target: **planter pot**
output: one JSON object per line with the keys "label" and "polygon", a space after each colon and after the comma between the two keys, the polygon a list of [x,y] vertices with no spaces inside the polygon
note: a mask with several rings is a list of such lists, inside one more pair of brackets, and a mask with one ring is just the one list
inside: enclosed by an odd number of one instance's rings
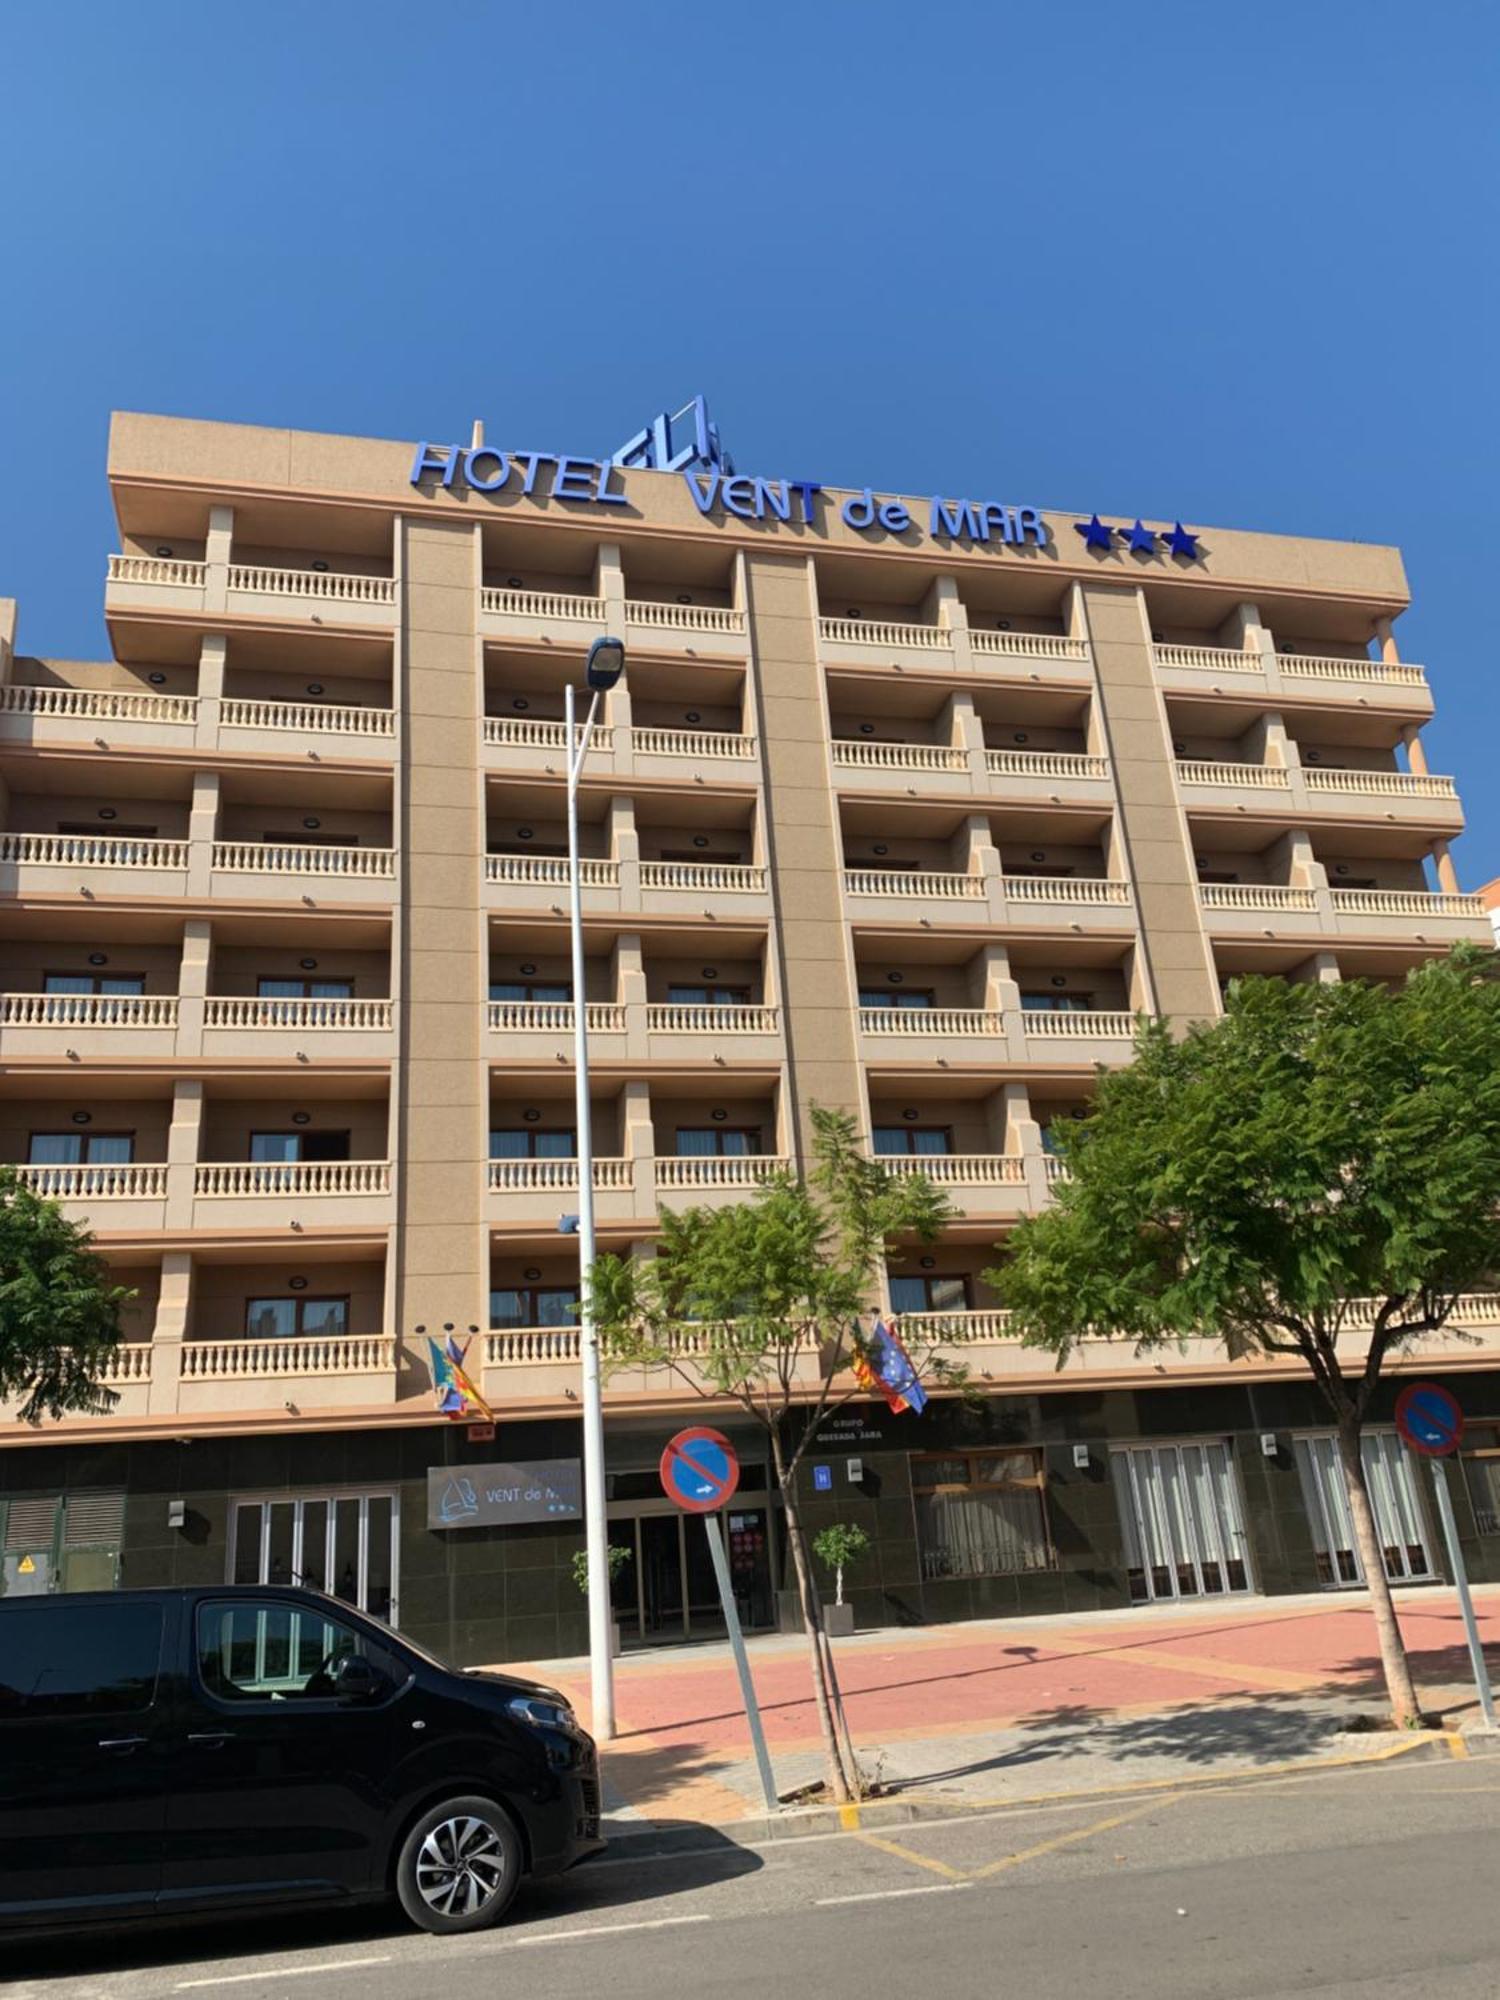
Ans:
{"label": "planter pot", "polygon": [[822,1610],[825,1629],[830,1637],[843,1637],[853,1635],[855,1628],[854,1606],[846,1601],[843,1605],[824,1603]]}

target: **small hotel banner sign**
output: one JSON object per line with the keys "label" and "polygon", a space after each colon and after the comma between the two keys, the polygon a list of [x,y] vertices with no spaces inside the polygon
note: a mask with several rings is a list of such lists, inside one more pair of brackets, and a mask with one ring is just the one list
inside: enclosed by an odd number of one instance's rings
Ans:
{"label": "small hotel banner sign", "polygon": [[427,1526],[436,1529],[515,1525],[582,1518],[582,1462],[569,1459],[531,1462],[475,1464],[451,1467],[430,1467],[427,1475],[428,1497]]}

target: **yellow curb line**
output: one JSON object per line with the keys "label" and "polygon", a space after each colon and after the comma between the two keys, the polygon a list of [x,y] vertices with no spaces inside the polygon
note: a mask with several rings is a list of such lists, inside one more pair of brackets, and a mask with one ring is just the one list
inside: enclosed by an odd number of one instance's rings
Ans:
{"label": "yellow curb line", "polygon": [[1448,1731],[1444,1733],[1450,1754],[1455,1760],[1468,1760],[1470,1756],[1470,1748],[1459,1731]]}

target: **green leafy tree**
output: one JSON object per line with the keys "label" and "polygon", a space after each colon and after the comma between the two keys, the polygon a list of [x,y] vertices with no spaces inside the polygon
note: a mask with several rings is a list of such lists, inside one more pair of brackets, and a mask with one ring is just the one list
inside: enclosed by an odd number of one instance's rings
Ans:
{"label": "green leafy tree", "polygon": [[[606,1560],[609,1581],[612,1585],[627,1565],[633,1561],[633,1552],[629,1547],[612,1543],[606,1549]],[[575,1550],[571,1560],[571,1574],[578,1589],[586,1596],[588,1588],[588,1561],[586,1549]]]}
{"label": "green leafy tree", "polygon": [[56,1203],[38,1197],[11,1168],[0,1167],[0,1398],[20,1401],[21,1420],[35,1424],[45,1415],[57,1419],[68,1413],[105,1414],[119,1399],[100,1379],[119,1343],[121,1309],[134,1293],[110,1283],[106,1265],[93,1249],[88,1231],[65,1218]]}
{"label": "green leafy tree", "polygon": [[865,1555],[870,1547],[870,1538],[864,1529],[853,1523],[833,1523],[819,1532],[812,1544],[814,1553],[823,1564],[835,1573],[835,1606],[843,1606],[844,1569]]}
{"label": "green leafy tree", "polygon": [[1102,1075],[1091,1115],[1065,1132],[1061,1149],[1071,1177],[1058,1184],[1056,1205],[1017,1228],[1006,1261],[988,1277],[1030,1341],[1065,1357],[1079,1338],[1122,1337],[1148,1352],[1195,1335],[1222,1342],[1228,1357],[1291,1356],[1305,1363],[1333,1419],[1360,1561],[1368,1582],[1394,1718],[1408,1727],[1420,1718],[1373,1517],[1360,1443],[1384,1362],[1448,1326],[1463,1293],[1494,1288],[1500,1273],[1500,991],[1494,953],[1463,945],[1391,989],[1375,983],[1299,984],[1255,977],[1231,984],[1224,1017],[1175,1040],[1160,1023],[1141,1026],[1132,1066]]}
{"label": "green leafy tree", "polygon": [[[664,1212],[653,1253],[632,1260],[604,1255],[594,1265],[592,1295],[606,1368],[667,1368],[703,1399],[733,1402],[765,1430],[808,1639],[815,1697],[833,1796],[848,1800],[862,1791],[803,1535],[796,1488],[796,1471],[821,1420],[861,1391],[849,1378],[861,1319],[877,1304],[879,1267],[900,1241],[935,1239],[950,1213],[945,1195],[924,1175],[896,1174],[862,1152],[853,1118],[814,1107],[814,1166],[806,1179],[786,1172],[771,1174],[744,1203]],[[963,1371],[924,1351],[911,1356],[925,1380],[959,1382]],[[806,1414],[799,1430],[789,1419],[799,1410]]]}

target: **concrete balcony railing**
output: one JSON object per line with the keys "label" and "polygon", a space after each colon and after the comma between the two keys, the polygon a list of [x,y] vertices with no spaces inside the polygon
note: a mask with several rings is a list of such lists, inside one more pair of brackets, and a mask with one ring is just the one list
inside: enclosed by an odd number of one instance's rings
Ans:
{"label": "concrete balcony railing", "polygon": [[880,649],[886,651],[952,652],[952,635],[949,628],[926,624],[838,617],[820,617],[818,622],[819,636],[823,642],[839,646]]}
{"label": "concrete balcony railing", "polygon": [[544,624],[559,623],[594,626],[602,631],[607,615],[606,601],[599,597],[552,592],[537,592],[519,589],[485,587],[480,591],[481,612],[495,618]]}
{"label": "concrete balcony railing", "polygon": [[214,1200],[293,1196],[297,1198],[352,1197],[359,1198],[388,1195],[391,1187],[391,1169],[388,1161],[335,1161],[269,1162],[201,1162],[195,1168],[194,1189],[196,1197]]}
{"label": "concrete balcony railing", "polygon": [[993,630],[969,627],[969,645],[976,655],[988,657],[1010,657],[1020,660],[1060,662],[1087,665],[1090,659],[1089,645],[1086,639],[1055,635]]}
{"label": "concrete balcony railing", "polygon": [[221,729],[275,736],[313,734],[389,739],[395,736],[395,711],[388,708],[231,697],[222,699],[220,710]]}
{"label": "concrete balcony railing", "polygon": [[235,594],[318,600],[343,605],[394,607],[397,601],[397,586],[394,578],[372,575],[231,564],[228,569],[228,590]]}
{"label": "concrete balcony railing", "polygon": [[1050,751],[1030,751],[1006,748],[985,750],[986,771],[993,777],[1047,780],[1069,783],[1102,781],[1110,778],[1109,758],[1099,755]]}
{"label": "concrete balcony railing", "polygon": [[1258,678],[1269,683],[1272,679],[1324,684],[1330,691],[1355,687],[1389,690],[1392,694],[1427,694],[1426,670],[1420,665],[1353,658],[1275,653],[1192,644],[1158,643],[1152,648],[1155,667],[1169,675]]}
{"label": "concrete balcony railing", "polygon": [[[605,1054],[651,1061],[697,1056],[696,1043],[704,1034],[722,1038],[724,1046],[715,1052],[727,1060],[780,1058],[780,1010],[770,1006],[589,1002],[586,1010],[589,1036],[603,1041]],[[570,1058],[575,1013],[571,1002],[488,1001],[486,1021],[489,1032],[507,1037],[507,1054]]]}
{"label": "concrete balcony railing", "polygon": [[335,622],[390,625],[397,602],[398,585],[393,577],[262,565],[230,564],[218,570],[204,562],[113,553],[108,560],[107,603],[114,609],[150,610],[155,607],[208,613],[208,596],[215,574],[222,578],[228,607],[232,613],[286,617],[289,608],[312,604],[335,607]]}
{"label": "concrete balcony railing", "polygon": [[1205,911],[1315,915],[1318,907],[1316,891],[1309,887],[1272,884],[1199,884],[1200,904]]}
{"label": "concrete balcony railing", "polygon": [[1479,896],[1419,890],[1389,889],[1318,888],[1275,884],[1200,884],[1200,901],[1205,913],[1287,917],[1296,920],[1288,927],[1308,936],[1329,929],[1341,934],[1383,929],[1405,941],[1413,940],[1413,924],[1438,927],[1415,931],[1417,941],[1451,941],[1464,936],[1488,943],[1490,934],[1488,914]]}
{"label": "concrete balcony railing", "polygon": [[[488,1001],[487,1006],[487,1027],[491,1033],[573,1035],[575,1024],[574,1008],[571,1002]],[[626,1029],[626,1009],[623,1004],[587,1002],[586,1007],[586,1024],[589,1034],[623,1034]]]}
{"label": "concrete balcony railing", "polygon": [[1133,1041],[1137,1017],[1126,1010],[1024,1010],[1023,1017],[1027,1039],[1075,1041],[1116,1040],[1126,1042]]}
{"label": "concrete balcony railing", "polygon": [[1176,765],[1179,782],[1186,786],[1217,789],[1249,789],[1286,792],[1290,787],[1289,774],[1284,767],[1260,764],[1224,761],[1180,760]]}
{"label": "concrete balcony railing", "polygon": [[[571,878],[570,864],[566,858],[517,854],[486,855],[485,876],[488,883],[538,887],[567,887]],[[619,864],[613,860],[583,858],[580,862],[580,887],[618,889],[620,881]]]}
{"label": "concrete balcony railing", "polygon": [[654,634],[698,635],[743,638],[748,630],[743,609],[657,601],[627,599],[625,605],[626,625]]}
{"label": "concrete balcony railing", "polygon": [[1277,653],[1276,658],[1281,674],[1294,679],[1344,682],[1372,686],[1384,685],[1401,688],[1426,688],[1427,680],[1424,666],[1410,663],[1389,663],[1369,660]]}
{"label": "concrete balcony railing", "polygon": [[13,863],[25,867],[177,872],[187,869],[188,843],[181,840],[44,833],[0,833],[0,863]]}
{"label": "concrete balcony railing", "polygon": [[779,1033],[779,1011],[776,1007],[750,1004],[700,1005],[667,1003],[647,1005],[647,1032],[655,1034],[706,1034],[736,1036],[767,1036]]}
{"label": "concrete balcony railing", "polygon": [[903,1040],[969,1039],[1002,1037],[1005,1033],[1004,1016],[997,1010],[941,1008],[862,1007],[857,1011],[860,1034]]}
{"label": "concrete balcony railing", "polygon": [[1022,1155],[1000,1154],[961,1155],[955,1154],[897,1154],[878,1156],[879,1164],[891,1173],[902,1175],[923,1175],[941,1187],[1019,1187],[1025,1185],[1025,1160]]}
{"label": "concrete balcony railing", "polygon": [[1303,768],[1302,777],[1310,793],[1388,799],[1457,801],[1457,791],[1452,777],[1393,771],[1342,769],[1309,766]]}
{"label": "concrete balcony railing", "polygon": [[1352,917],[1459,920],[1488,925],[1488,913],[1480,896],[1421,891],[1342,889],[1335,887],[1330,893],[1335,914]]}
{"label": "concrete balcony railing", "polygon": [[694,1191],[732,1189],[738,1194],[752,1190],[764,1179],[789,1167],[791,1161],[783,1156],[752,1155],[745,1156],[657,1157],[654,1162],[654,1180],[658,1191]]}
{"label": "concrete balcony railing", "polygon": [[[729,731],[649,727],[615,728],[607,725],[595,728],[591,740],[591,754],[602,767],[612,763],[618,773],[681,777],[684,763],[707,767],[724,766],[723,777],[745,775],[735,768],[753,764],[758,750],[754,737]],[[488,750],[504,753],[496,761],[507,768],[531,771],[554,777],[562,775],[567,753],[566,723],[557,720],[514,716],[486,716],[483,722],[483,741]],[[582,726],[575,724],[574,742],[581,740]]]}
{"label": "concrete balcony railing", "polygon": [[1265,658],[1260,652],[1197,645],[1157,643],[1153,648],[1153,658],[1157,667],[1226,674],[1263,675],[1265,671]]}
{"label": "concrete balcony railing", "polygon": [[652,726],[634,726],[629,733],[629,745],[636,756],[684,759],[720,759],[738,762],[752,760],[756,753],[755,737],[737,733],[705,730],[660,728]]}
{"label": "concrete balcony railing", "polygon": [[182,1347],[181,1380],[196,1383],[381,1374],[394,1372],[396,1343],[390,1336],[344,1336],[282,1338],[246,1338],[218,1341],[188,1340]]}
{"label": "concrete balcony railing", "polygon": [[[537,1191],[576,1190],[579,1185],[579,1164],[576,1158],[526,1158],[522,1159],[493,1159],[488,1162],[488,1185],[491,1193],[524,1193]],[[593,1188],[600,1192],[618,1192],[633,1188],[633,1161],[624,1157],[602,1158],[596,1156],[593,1162]]]}
{"label": "concrete balcony railing", "polygon": [[393,1002],[389,999],[209,996],[204,1003],[204,1029],[239,1033],[281,1030],[303,1032],[388,1033],[393,1025]]}
{"label": "concrete balcony railing", "polygon": [[77,1029],[175,1030],[178,1018],[178,1001],[175,995],[142,995],[9,993],[0,996],[0,1029],[58,1028]]}
{"label": "concrete balcony railing", "polygon": [[764,893],[766,889],[766,871],[763,865],[642,860],[639,864],[642,891],[655,890],[694,893]]}
{"label": "concrete balcony railing", "polygon": [[0,716],[31,716],[76,721],[147,724],[154,728],[164,725],[194,726],[198,704],[196,697],[141,691],[43,686],[9,685],[0,687]]}
{"label": "concrete balcony railing", "polygon": [[962,775],[968,771],[967,752],[956,747],[847,739],[835,739],[831,745],[834,765],[858,769],[903,772],[936,772]]}
{"label": "concrete balcony railing", "polygon": [[[508,1403],[554,1396],[560,1400],[576,1398],[581,1360],[581,1332],[577,1326],[491,1330],[484,1340],[485,1391]],[[627,1367],[612,1361],[607,1342],[603,1349],[605,1401],[621,1402],[633,1396],[683,1389],[685,1376],[707,1389],[711,1385],[695,1364],[713,1351],[717,1338],[714,1328],[686,1324],[668,1332],[667,1345],[671,1360],[655,1368]],[[815,1391],[821,1377],[817,1346],[800,1340],[792,1348],[790,1362],[793,1381]]]}
{"label": "concrete balcony railing", "polygon": [[950,902],[983,902],[986,898],[985,878],[976,873],[904,871],[858,869],[845,871],[845,893],[852,897],[876,897],[888,899],[923,899]]}
{"label": "concrete balcony railing", "polygon": [[388,848],[370,848],[290,843],[220,840],[213,843],[212,865],[215,871],[236,874],[256,873],[295,876],[340,877],[368,880],[391,881],[395,876],[395,850]]}
{"label": "concrete balcony railing", "polygon": [[166,1197],[168,1168],[164,1162],[134,1162],[114,1164],[20,1165],[15,1168],[18,1178],[40,1198],[63,1202],[90,1201],[160,1201]]}
{"label": "concrete balcony railing", "polygon": [[[483,739],[486,744],[509,749],[531,749],[565,752],[568,746],[568,728],[564,721],[514,716],[486,716],[483,720]],[[591,748],[603,755],[612,753],[616,731],[609,725],[596,725],[590,738]],[[585,725],[574,723],[572,739],[575,748],[581,743]]]}
{"label": "concrete balcony railing", "polygon": [[204,590],[209,568],[205,562],[173,558],[160,558],[116,553],[109,556],[106,581],[110,585],[132,585],[179,590]]}
{"label": "concrete balcony railing", "polygon": [[1069,906],[1124,907],[1131,902],[1130,886],[1126,881],[1107,878],[1069,877],[1050,878],[1005,875],[1001,878],[1003,893],[1009,901],[1032,903],[1050,903]]}

